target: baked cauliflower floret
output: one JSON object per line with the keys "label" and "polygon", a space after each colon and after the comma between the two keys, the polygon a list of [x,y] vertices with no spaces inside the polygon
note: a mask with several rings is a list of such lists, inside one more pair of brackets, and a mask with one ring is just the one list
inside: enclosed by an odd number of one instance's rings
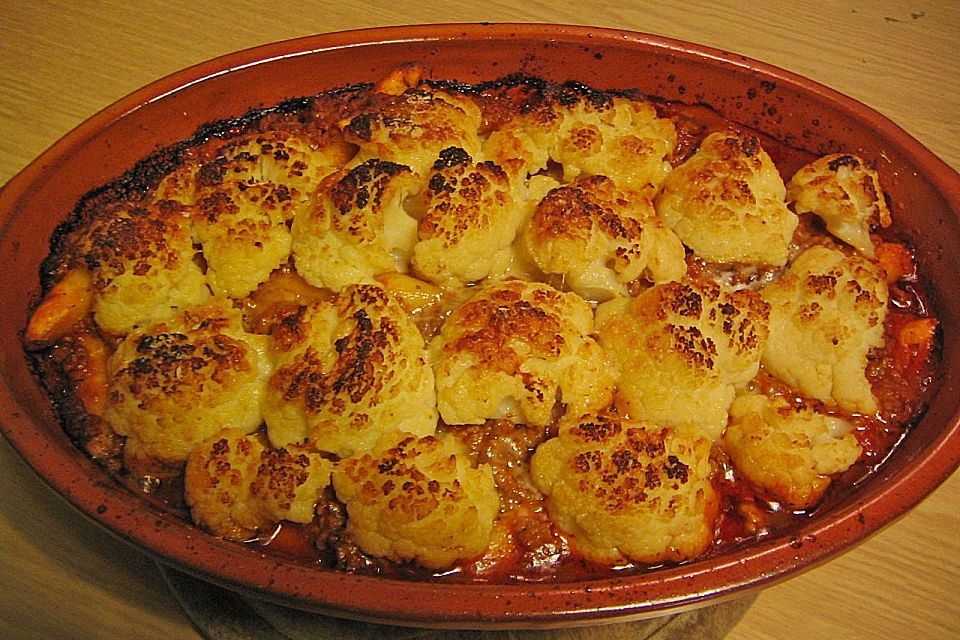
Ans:
{"label": "baked cauliflower floret", "polygon": [[892,221],[876,171],[859,158],[846,154],[834,154],[820,158],[798,170],[787,184],[787,201],[793,203],[797,214],[811,212],[823,219],[829,232],[867,256],[872,258],[876,249],[869,233],[873,227],[889,227]]}
{"label": "baked cauliflower floret", "polygon": [[560,402],[577,412],[603,406],[609,402],[614,378],[602,351],[592,337],[593,315],[590,306],[575,293],[563,293],[545,284],[509,280],[483,288],[449,316],[429,346],[429,357],[435,372],[439,413],[447,424],[479,424],[488,419],[506,419],[516,423],[544,426],[553,421],[555,405]]}
{"label": "baked cauliflower floret", "polygon": [[193,449],[188,457],[184,479],[185,498],[194,522],[216,535],[233,540],[246,540],[284,520],[305,524],[311,522],[321,493],[330,483],[333,463],[305,447],[296,445],[283,448],[267,448],[257,435],[248,435],[238,429],[224,429]]}
{"label": "baked cauliflower floret", "polygon": [[423,337],[399,304],[378,285],[350,285],[332,302],[311,304],[281,321],[272,332],[272,347],[276,365],[263,406],[269,439],[277,447],[308,440],[319,450],[345,456],[365,452],[373,446],[383,432],[398,429],[420,436],[434,433],[437,421],[433,371],[427,363]]}
{"label": "baked cauliflower floret", "polygon": [[284,520],[307,525],[313,520],[316,506],[324,489],[330,484],[334,463],[323,457],[310,446],[291,444],[284,447],[266,448],[261,452],[256,474],[249,488],[252,504],[261,514],[272,522]]}
{"label": "baked cauliflower floret", "polygon": [[[295,217],[312,209],[315,189],[320,179],[345,160],[341,145],[320,146],[303,137],[279,131],[265,133],[254,133],[229,141],[217,150],[213,159],[196,165],[193,194],[188,189],[168,194],[194,200],[194,236],[202,247],[207,266],[207,279],[215,294],[238,298],[249,294],[289,257],[291,249],[289,226]],[[175,191],[167,184],[166,191]]]}
{"label": "baked cauliflower floret", "polygon": [[448,434],[418,438],[410,434],[394,433],[385,436],[372,452],[343,460],[333,473],[333,484],[337,498],[345,504],[348,516],[347,531],[365,553],[397,562],[412,561],[433,570],[447,568],[457,562],[479,556],[488,546],[494,521],[499,510],[499,500],[490,466],[471,467],[466,450],[456,438]]}
{"label": "baked cauliflower floret", "polygon": [[575,87],[567,87],[562,95],[553,96],[530,111],[516,116],[503,124],[490,135],[485,145],[486,156],[505,167],[520,166],[519,173],[532,175],[545,168],[550,159],[562,165],[565,182],[582,175],[604,175],[610,177],[620,188],[639,192],[649,197],[654,195],[671,168],[666,159],[676,145],[676,131],[671,120],[658,118],[655,109],[646,102],[594,91],[584,92]]}
{"label": "baked cauliflower floret", "polygon": [[511,182],[503,169],[491,162],[475,163],[466,151],[458,147],[448,147],[442,151],[431,172],[427,187],[422,195],[425,212],[419,223],[418,233],[419,241],[414,248],[412,263],[414,270],[424,278],[441,285],[457,286],[506,273],[514,256],[511,247],[525,212],[514,197]]}
{"label": "baked cauliflower floret", "polygon": [[215,191],[222,190],[252,205],[259,203],[276,210],[288,220],[312,206],[313,192],[319,180],[347,162],[355,152],[355,148],[338,137],[322,140],[280,130],[248,132],[226,140],[212,139],[206,145],[185,150],[181,165],[166,175],[153,194],[154,201],[173,200],[185,205],[194,205]]}
{"label": "baked cauliflower floret", "polygon": [[561,276],[566,286],[589,300],[605,300],[617,295],[628,295],[627,283],[643,276],[656,283],[680,279],[686,271],[685,250],[678,237],[659,220],[649,199],[644,196],[619,190],[609,178],[602,176],[577,179],[574,183],[551,190],[537,207],[523,235],[524,246],[542,272]]}
{"label": "baked cauliflower floret", "polygon": [[196,235],[202,247],[207,266],[207,279],[211,288],[216,294],[236,298],[244,297],[269,277],[270,273],[289,258],[291,247],[290,232],[281,219],[271,217],[268,212],[244,204],[223,191],[218,191],[212,195],[204,198],[198,204],[198,219]]}
{"label": "baked cauliflower floret", "polygon": [[343,125],[344,138],[360,147],[356,163],[375,158],[408,166],[421,177],[425,177],[443,149],[454,146],[464,149],[470,156],[476,158],[480,156],[480,143],[478,134],[482,121],[480,109],[469,97],[419,86],[395,95],[382,93],[371,95],[371,105]]}
{"label": "baked cauliflower floret", "polygon": [[770,305],[770,337],[763,355],[763,363],[769,372],[810,398],[834,403],[845,411],[871,414],[877,410],[877,404],[865,374],[868,351],[882,345],[888,298],[887,284],[879,268],[859,255],[847,255],[838,248],[816,245],[800,254],[781,278],[764,288],[762,295]]}
{"label": "baked cauliflower floret", "polygon": [[586,557],[597,562],[611,563],[626,560],[645,563],[675,562],[694,558],[706,549],[712,541],[718,502],[717,493],[711,483],[710,440],[694,431],[658,427],[650,423],[626,420],[613,410],[562,420],[558,436],[540,445],[531,459],[531,472],[535,483],[547,497],[547,509],[557,525],[572,537],[571,544]]}
{"label": "baked cauliflower floret", "polygon": [[184,477],[184,496],[194,522],[214,534],[228,539],[242,541],[252,538],[258,530],[268,527],[272,523],[251,500],[250,485],[255,480],[264,446],[256,434],[249,434],[237,429],[225,429],[216,432],[206,440],[193,448],[187,460]]}
{"label": "baked cauliflower floret", "polygon": [[269,373],[265,337],[248,334],[242,329],[241,313],[224,300],[215,297],[207,304],[188,309],[167,320],[128,334],[107,362],[108,392],[104,417],[117,433],[126,437],[126,453],[170,463],[183,462],[194,447],[224,427],[233,427],[249,434],[261,425],[260,402]]}
{"label": "baked cauliflower floret", "polygon": [[316,208],[310,213],[298,216],[292,225],[293,251],[297,272],[310,284],[339,291],[351,283],[372,283],[376,275],[391,271],[406,273],[417,235],[417,221],[406,212],[402,201],[418,189],[417,180],[408,167],[390,162],[372,159],[349,170],[343,170],[328,177],[319,187]]}
{"label": "baked cauliflower floret", "polygon": [[727,422],[727,411],[737,391],[755,377],[768,333],[768,306],[757,293],[749,290],[735,290],[705,279],[655,285],[631,299],[606,303],[613,306],[598,311],[598,333],[601,345],[619,370],[619,398],[632,418],[667,426],[696,425],[714,441],[718,440]]}
{"label": "baked cauliflower floret", "polygon": [[563,166],[565,180],[571,180],[583,174],[608,176],[621,188],[640,192],[650,197],[654,195],[670,170],[670,165],[666,158],[676,146],[676,131],[671,120],[658,118],[655,110],[649,103],[613,96],[602,103],[595,103],[588,99],[579,102],[560,126],[556,149],[552,155],[554,160]]}
{"label": "baked cauliflower floret", "polygon": [[860,456],[861,448],[853,432],[853,425],[840,418],[820,413],[805,404],[790,404],[783,398],[752,394],[737,397],[730,409],[730,423],[723,437],[724,450],[728,453],[738,475],[790,509],[806,509],[815,506],[831,483],[831,475],[845,472]]}
{"label": "baked cauliflower floret", "polygon": [[730,133],[713,133],[706,137],[695,154],[668,175],[656,200],[656,210],[665,224],[676,232],[684,243],[703,258],[715,262],[781,266],[787,262],[789,245],[799,220],[785,205],[785,186],[777,169],[756,138]]}
{"label": "baked cauliflower floret", "polygon": [[183,208],[173,203],[163,203],[155,205],[121,205],[98,210],[85,234],[76,243],[77,268],[89,270],[93,296],[92,305],[95,319],[100,329],[113,334],[124,334],[137,326],[169,316],[178,309],[202,302],[210,296],[202,271],[193,260],[194,253],[189,222]]}

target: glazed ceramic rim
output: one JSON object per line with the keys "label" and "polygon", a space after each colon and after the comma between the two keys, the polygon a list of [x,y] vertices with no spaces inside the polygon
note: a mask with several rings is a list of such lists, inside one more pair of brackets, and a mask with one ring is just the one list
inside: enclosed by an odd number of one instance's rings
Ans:
{"label": "glazed ceramic rim", "polygon": [[[910,509],[941,483],[960,464],[960,426],[956,415],[911,465],[862,502],[831,511],[829,518],[818,518],[790,535],[764,540],[745,548],[683,566],[636,575],[572,583],[489,585],[422,583],[321,571],[301,562],[274,557],[237,544],[221,541],[150,505],[118,485],[65,439],[56,443],[29,416],[5,378],[0,401],[7,415],[2,424],[3,433],[35,472],[79,510],[109,530],[170,565],[217,584],[289,606],[356,619],[417,626],[469,628],[531,628],[634,619],[675,612],[741,594],[812,567],[863,540]],[[174,73],[125,97],[88,119],[57,142],[0,190],[1,238],[7,234],[19,201],[44,174],[106,126],[194,84],[255,65],[332,50],[411,42],[444,42],[463,38],[467,28],[475,40],[504,38],[627,43],[747,72],[808,92],[881,132],[906,155],[929,166],[926,176],[944,196],[956,216],[960,209],[960,182],[956,173],[890,120],[862,104],[804,77],[745,57],[668,38],[620,30],[544,24],[449,24],[376,28],[332,33],[273,43],[229,54]],[[154,527],[130,526],[148,518],[153,518]]]}

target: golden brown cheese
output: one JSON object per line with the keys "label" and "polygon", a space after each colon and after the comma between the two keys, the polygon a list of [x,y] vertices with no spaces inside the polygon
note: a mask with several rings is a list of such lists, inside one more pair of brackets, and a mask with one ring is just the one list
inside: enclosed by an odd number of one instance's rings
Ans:
{"label": "golden brown cheese", "polygon": [[560,423],[559,436],[540,445],[531,459],[531,470],[534,481],[547,498],[547,507],[556,524],[572,537],[571,544],[586,557],[597,562],[616,563],[627,560],[646,563],[689,560],[702,553],[712,542],[715,519],[719,509],[717,492],[711,483],[710,440],[695,431],[659,427],[651,423],[627,420],[612,410],[565,419]]}
{"label": "golden brown cheese", "polygon": [[770,338],[763,353],[763,362],[768,371],[809,398],[834,403],[845,411],[872,414],[877,410],[877,405],[865,373],[869,351],[883,344],[884,327],[887,311],[888,294],[886,280],[878,266],[858,254],[848,255],[837,247],[816,245],[799,255],[781,278],[765,287],[761,294],[770,306]]}
{"label": "golden brown cheese", "polygon": [[414,271],[426,280],[442,285],[456,287],[490,277],[502,276],[510,268],[513,257],[512,244],[524,217],[524,211],[514,195],[515,190],[506,172],[493,162],[475,162],[463,148],[449,147],[441,152],[430,173],[427,187],[421,196],[424,209],[418,228],[418,241],[413,251],[412,263]]}
{"label": "golden brown cheese", "polygon": [[185,500],[194,522],[214,534],[228,539],[242,541],[252,538],[258,529],[266,528],[270,523],[267,517],[254,507],[250,499],[249,488],[256,476],[261,454],[265,449],[264,445],[256,435],[251,435],[237,429],[226,429],[215,433],[192,449],[187,460],[184,480]]}
{"label": "golden brown cheese", "polygon": [[174,310],[202,302],[210,296],[202,271],[193,260],[194,251],[189,222],[185,209],[172,203],[155,205],[132,204],[109,207],[99,210],[74,250],[80,262],[76,267],[90,271],[93,296],[93,311],[96,322],[106,332],[122,335],[138,326],[171,315]]}
{"label": "golden brown cheese", "polygon": [[269,448],[255,435],[248,435],[238,429],[224,429],[193,449],[187,461],[184,484],[186,503],[195,522],[214,534],[230,539],[243,541],[284,521],[306,524],[312,521],[321,493],[330,483],[333,464],[308,447],[295,445],[279,448]]}
{"label": "golden brown cheese", "polygon": [[817,412],[807,404],[789,404],[782,398],[746,393],[734,401],[730,409],[731,421],[723,437],[724,450],[729,454],[738,475],[790,509],[809,509],[817,504],[830,484],[831,476],[847,470],[861,456],[861,448],[853,434],[853,425],[844,419]]}
{"label": "golden brown cheese", "polygon": [[397,432],[385,435],[372,452],[346,459],[339,464],[333,474],[333,485],[338,499],[346,505],[348,515],[347,532],[366,553],[399,562],[412,561],[431,569],[444,569],[456,562],[479,556],[487,548],[499,506],[499,498],[489,465],[472,466],[463,446],[456,438],[448,434],[420,437]]}
{"label": "golden brown cheese", "polygon": [[598,331],[600,343],[619,370],[618,393],[631,418],[668,426],[695,425],[714,441],[719,439],[727,422],[727,412],[736,390],[747,384],[757,373],[768,334],[768,306],[757,293],[749,290],[736,291],[712,281],[699,279],[653,286],[635,298],[608,303],[609,307],[598,312]]}
{"label": "golden brown cheese", "polygon": [[306,525],[313,521],[317,504],[323,491],[330,483],[334,463],[320,455],[312,445],[289,444],[283,447],[268,447],[261,453],[256,475],[250,486],[251,500],[256,509],[273,523],[287,521]]}
{"label": "golden brown cheese", "polygon": [[757,265],[782,265],[786,263],[791,240],[799,219],[785,204],[786,189],[779,172],[756,138],[729,133],[713,133],[706,137],[695,154],[668,175],[655,202],[658,214],[689,248],[708,261]]}
{"label": "golden brown cheese", "polygon": [[391,162],[371,159],[349,170],[344,169],[328,177],[320,185],[315,209],[296,218],[292,227],[292,249],[298,273],[312,285],[339,291],[351,283],[373,283],[376,275],[391,271],[406,273],[417,236],[417,221],[407,213],[403,206],[404,199],[418,190],[417,180],[409,167]]}
{"label": "golden brown cheese", "polygon": [[343,146],[334,143],[322,146],[306,138],[279,131],[249,134],[223,144],[210,160],[185,166],[160,185],[156,198],[171,198],[193,206],[193,227],[195,239],[201,246],[207,265],[207,279],[214,294],[237,298],[249,294],[289,257],[291,249],[289,225],[297,215],[309,212],[313,208],[315,188],[321,178],[343,164],[349,156]]}
{"label": "golden brown cheese", "polygon": [[354,164],[374,159],[402,164],[411,168],[415,174],[423,178],[445,148],[454,146],[464,149],[472,158],[480,157],[480,143],[478,135],[482,119],[481,112],[474,102],[467,97],[419,86],[408,89],[398,95],[374,94],[370,106],[343,124],[344,137],[361,148]]}
{"label": "golden brown cheese", "polygon": [[639,194],[620,191],[612,181],[602,175],[580,179],[550,191],[536,208],[523,236],[524,245],[542,273],[560,276],[566,286],[588,300],[606,300],[618,295],[627,296],[627,284],[642,277],[654,283],[678,280],[686,273],[685,250],[678,237],[659,220],[649,199]]}
{"label": "golden brown cheese", "polygon": [[439,413],[447,424],[479,424],[493,418],[539,426],[548,425],[554,418],[555,404],[562,403],[571,410],[580,411],[602,407],[609,402],[613,383],[612,372],[601,349],[590,335],[593,329],[593,315],[590,306],[575,294],[561,292],[545,284],[510,280],[483,288],[451,314],[429,346],[429,357],[435,372]]}
{"label": "golden brown cheese", "polygon": [[796,213],[812,212],[823,219],[829,232],[868,257],[874,257],[875,247],[870,235],[872,228],[889,227],[892,221],[885,197],[875,170],[858,157],[847,154],[833,154],[819,158],[796,172],[787,185],[787,201],[793,203]]}
{"label": "golden brown cheese", "polygon": [[248,334],[243,329],[240,313],[223,299],[215,298],[206,304],[188,309],[162,322],[129,333],[109,359],[107,370],[108,393],[104,417],[116,432],[126,437],[126,455],[174,463],[183,462],[194,447],[225,427],[235,428],[245,433],[256,431],[262,422],[260,403],[270,370],[264,337]]}
{"label": "golden brown cheese", "polygon": [[521,176],[532,175],[546,168],[549,160],[559,163],[563,170],[564,181],[571,181],[582,175],[603,175],[612,179],[620,188],[638,192],[650,197],[654,195],[671,168],[666,158],[676,147],[676,130],[670,120],[657,117],[655,109],[644,101],[587,92],[563,96],[565,100],[548,101],[529,112],[516,115],[492,132],[485,144],[485,154],[503,167],[514,167]]}
{"label": "golden brown cheese", "polygon": [[383,433],[399,429],[419,436],[433,433],[438,426],[433,371],[427,363],[423,337],[397,301],[378,285],[350,285],[331,303],[314,303],[285,318],[273,332],[271,342],[276,368],[270,380],[263,407],[269,439],[276,447],[309,440],[318,450],[344,456],[368,451]]}

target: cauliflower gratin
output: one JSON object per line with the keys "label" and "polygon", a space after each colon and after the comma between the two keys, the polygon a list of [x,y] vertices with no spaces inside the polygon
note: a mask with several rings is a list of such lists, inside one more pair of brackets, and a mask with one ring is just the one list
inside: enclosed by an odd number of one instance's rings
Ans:
{"label": "cauliflower gratin", "polygon": [[896,219],[870,158],[838,153],[818,158],[696,109],[640,95],[516,75],[477,85],[431,80],[411,66],[372,84],[341,88],[206,126],[188,141],[156,153],[120,179],[86,196],[56,234],[41,273],[44,290],[24,330],[24,344],[75,442],[116,477],[216,536],[314,562],[319,569],[425,579],[498,582],[579,579],[687,562],[768,536],[789,535],[790,527],[875,470],[921,413],[937,373],[937,320],[930,314],[911,248],[894,236]]}

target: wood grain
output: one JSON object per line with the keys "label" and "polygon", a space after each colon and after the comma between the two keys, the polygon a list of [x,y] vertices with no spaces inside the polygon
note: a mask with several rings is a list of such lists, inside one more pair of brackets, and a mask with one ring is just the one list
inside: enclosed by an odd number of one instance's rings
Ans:
{"label": "wood grain", "polygon": [[[785,2],[746,3],[723,0],[562,3],[527,1],[401,3],[376,0],[363,3],[291,1],[256,3],[245,0],[208,5],[177,0],[139,2],[43,0],[0,4],[0,184],[10,178],[59,137],[112,101],[167,73],[237,49],[319,32],[405,23],[476,21],[566,22],[645,31],[734,51],[800,73],[860,100],[894,120],[952,166],[960,169],[960,4],[935,1]],[[196,639],[200,637],[170,597],[152,561],[81,518],[22,464],[7,443],[0,444],[0,636],[27,639],[89,638]],[[960,638],[960,475],[956,474],[909,515],[857,548],[817,569],[765,590],[730,636],[733,640],[779,638]]]}

